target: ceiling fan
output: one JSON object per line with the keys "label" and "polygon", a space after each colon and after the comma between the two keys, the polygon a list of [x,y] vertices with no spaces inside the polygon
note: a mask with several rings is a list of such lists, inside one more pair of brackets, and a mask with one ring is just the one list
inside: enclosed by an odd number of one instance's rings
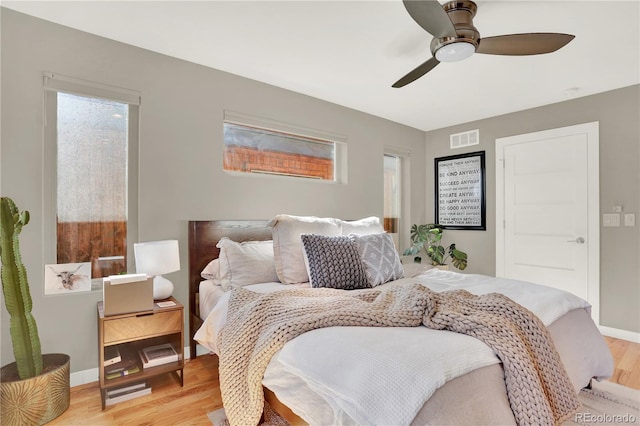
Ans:
{"label": "ceiling fan", "polygon": [[563,47],[573,39],[574,35],[558,33],[533,33],[513,34],[482,38],[472,22],[477,10],[477,4],[470,0],[449,1],[442,5],[436,0],[402,0],[409,14],[421,27],[434,36],[431,45],[432,58],[420,65],[393,84],[394,88],[402,87],[414,81],[433,69],[441,62],[453,62],[465,59],[476,53],[519,56],[524,55],[535,55],[553,52]]}

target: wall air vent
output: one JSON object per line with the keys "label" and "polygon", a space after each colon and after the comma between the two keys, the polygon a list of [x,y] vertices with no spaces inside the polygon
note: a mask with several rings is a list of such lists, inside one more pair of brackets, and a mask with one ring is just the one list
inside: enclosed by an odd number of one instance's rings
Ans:
{"label": "wall air vent", "polygon": [[450,149],[454,149],[466,147],[479,144],[479,129],[450,135]]}

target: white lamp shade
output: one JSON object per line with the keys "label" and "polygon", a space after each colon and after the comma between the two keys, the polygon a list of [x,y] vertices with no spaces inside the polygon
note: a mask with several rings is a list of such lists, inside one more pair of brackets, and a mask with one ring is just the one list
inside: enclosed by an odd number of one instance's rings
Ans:
{"label": "white lamp shade", "polygon": [[137,243],[134,244],[134,253],[137,273],[145,273],[149,276],[156,276],[178,271],[180,269],[179,248],[177,239],[160,241]]}

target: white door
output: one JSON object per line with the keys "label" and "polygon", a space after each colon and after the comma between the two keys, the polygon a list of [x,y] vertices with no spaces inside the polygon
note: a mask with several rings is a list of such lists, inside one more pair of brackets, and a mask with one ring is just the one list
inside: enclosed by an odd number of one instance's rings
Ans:
{"label": "white door", "polygon": [[496,183],[497,187],[496,232],[496,276],[533,282],[562,289],[583,298],[592,304],[592,315],[597,324],[599,317],[599,219],[598,122],[504,138],[496,139]]}

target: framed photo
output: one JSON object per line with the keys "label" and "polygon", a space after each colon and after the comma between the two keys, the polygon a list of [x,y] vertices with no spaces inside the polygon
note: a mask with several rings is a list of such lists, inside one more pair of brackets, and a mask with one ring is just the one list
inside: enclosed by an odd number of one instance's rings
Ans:
{"label": "framed photo", "polygon": [[485,151],[476,152],[444,157],[435,158],[435,223],[440,224],[445,229],[478,230],[486,230],[485,180]]}
{"label": "framed photo", "polygon": [[60,294],[65,294],[91,291],[91,262],[84,263],[54,264],[45,265],[45,282],[44,289],[45,295]]}

